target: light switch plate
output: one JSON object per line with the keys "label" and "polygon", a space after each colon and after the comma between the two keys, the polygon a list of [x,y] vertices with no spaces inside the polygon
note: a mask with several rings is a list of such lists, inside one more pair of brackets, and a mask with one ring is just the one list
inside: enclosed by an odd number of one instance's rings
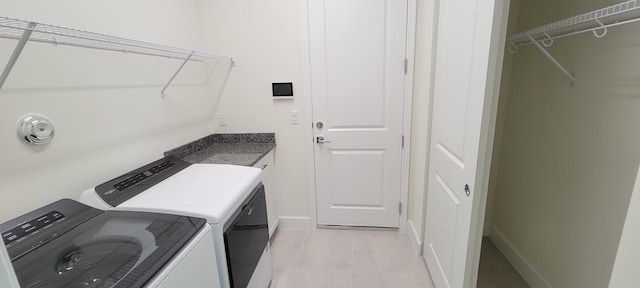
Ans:
{"label": "light switch plate", "polygon": [[290,113],[291,123],[294,124],[299,124],[298,113],[298,111],[296,110],[291,110]]}
{"label": "light switch plate", "polygon": [[218,125],[221,126],[226,126],[228,125],[227,120],[227,114],[225,113],[219,113],[218,118]]}

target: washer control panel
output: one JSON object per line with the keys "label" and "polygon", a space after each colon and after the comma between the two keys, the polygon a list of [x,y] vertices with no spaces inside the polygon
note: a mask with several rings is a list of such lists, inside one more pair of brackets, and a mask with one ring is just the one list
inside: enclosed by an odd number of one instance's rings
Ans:
{"label": "washer control panel", "polygon": [[91,207],[70,199],[61,199],[4,223],[0,223],[0,234],[7,250],[12,261],[33,250],[44,245],[75,227],[103,212]]}
{"label": "washer control panel", "polygon": [[120,191],[122,191],[129,187],[133,186],[139,183],[144,181],[148,178],[157,174],[174,165],[176,163],[170,160],[167,160],[163,162],[135,175],[113,185],[114,188]]}
{"label": "washer control panel", "polygon": [[175,157],[168,157],[153,162],[108,181],[95,187],[95,192],[110,206],[115,207],[139,194],[191,165],[191,164]]}
{"label": "washer control panel", "polygon": [[42,215],[8,231],[2,232],[2,238],[6,246],[14,242],[22,239],[28,235],[39,232],[42,229],[52,224],[65,218],[63,214],[57,211],[53,211],[46,214]]}

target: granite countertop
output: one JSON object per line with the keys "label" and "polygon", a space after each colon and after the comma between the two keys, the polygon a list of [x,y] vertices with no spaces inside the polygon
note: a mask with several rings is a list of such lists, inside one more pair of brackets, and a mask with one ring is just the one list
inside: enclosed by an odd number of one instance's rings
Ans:
{"label": "granite countertop", "polygon": [[182,159],[190,163],[219,164],[229,164],[247,166],[253,166],[267,154],[276,147],[275,133],[246,133],[244,134],[213,134],[202,138],[165,152],[165,156],[174,156]]}

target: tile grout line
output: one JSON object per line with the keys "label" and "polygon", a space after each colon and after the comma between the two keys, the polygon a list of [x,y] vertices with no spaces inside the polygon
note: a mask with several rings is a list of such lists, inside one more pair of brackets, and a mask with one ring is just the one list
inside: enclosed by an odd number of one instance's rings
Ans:
{"label": "tile grout line", "polygon": [[[409,257],[407,256],[408,252],[405,249],[405,243],[404,243],[406,239],[400,239],[401,241],[401,246],[407,269],[407,273],[409,274],[409,277],[413,277],[414,276],[412,272],[410,263],[409,262]],[[426,284],[428,283],[423,283]],[[420,284],[422,284],[421,282]]]}
{"label": "tile grout line", "polygon": [[310,231],[305,231],[305,234],[301,249],[299,256],[298,254],[298,259],[296,262],[296,268],[298,268],[300,264],[304,250],[306,246],[307,241],[310,233]]}
{"label": "tile grout line", "polygon": [[[426,265],[426,263],[424,263],[424,267],[420,267],[420,269],[426,269],[426,271],[425,271],[429,276],[428,281],[424,283],[420,284],[425,284],[430,286],[428,287],[434,287],[433,281],[431,277],[431,273]],[[409,250],[408,252],[405,249],[406,245],[403,245],[403,253],[405,254],[405,258],[409,270],[409,274],[413,274],[411,270],[411,268],[407,254],[409,253],[413,253],[413,250]],[[419,257],[423,263],[425,261],[424,260],[423,256],[417,255],[418,259]],[[411,249],[414,247],[410,245],[408,248]],[[412,254],[410,255],[413,257],[417,256],[413,254]]]}
{"label": "tile grout line", "polygon": [[304,239],[298,257],[298,259],[294,268],[293,269],[293,273],[287,278],[289,278],[284,288],[289,288],[293,282],[297,274],[300,267],[299,267],[307,240],[307,239],[309,235],[309,231],[305,231]]}
{"label": "tile grout line", "polygon": [[[423,283],[423,279],[419,279],[418,275],[412,271],[411,263],[409,261],[409,254],[414,252],[412,251],[407,251],[405,243],[407,239],[401,239],[402,243],[401,242],[403,254],[407,265],[407,271],[411,278],[412,277],[416,277],[415,281],[419,281],[419,284],[430,285],[428,284],[430,283],[426,282]],[[411,254],[410,257],[414,257],[417,255]],[[413,246],[409,246],[410,249]],[[420,267],[421,269],[424,267]],[[429,273],[428,270],[427,273]],[[431,287],[433,286],[428,286]]]}
{"label": "tile grout line", "polygon": [[[290,282],[292,283],[286,283],[289,284],[293,284],[293,282],[298,273],[298,271],[300,268],[300,264],[306,245],[310,232],[311,231],[307,231],[306,230],[305,235],[300,252],[298,256],[298,260],[297,261],[293,272],[291,276],[290,277]],[[288,288],[290,287],[286,287],[284,288]],[[291,285],[286,285],[289,286]]]}
{"label": "tile grout line", "polygon": [[354,231],[352,231],[351,244],[351,262],[350,260],[351,268],[351,286],[353,286],[354,280],[354,269],[355,251],[355,242],[356,232]]}
{"label": "tile grout line", "polygon": [[405,262],[406,263],[408,272],[411,274],[411,269],[408,256],[407,255],[407,251],[405,249],[405,243],[404,243],[406,239],[400,239],[401,241],[401,245]]}

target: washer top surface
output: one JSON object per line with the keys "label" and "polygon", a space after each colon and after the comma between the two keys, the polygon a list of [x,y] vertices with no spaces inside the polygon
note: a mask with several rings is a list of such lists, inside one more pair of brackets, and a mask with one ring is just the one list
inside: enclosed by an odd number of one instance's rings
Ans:
{"label": "washer top surface", "polygon": [[68,199],[63,199],[1,224],[2,238],[11,258],[13,267],[21,288],[92,287],[134,288],[143,287],[185,245],[204,227],[208,229],[205,219],[173,215],[127,211],[101,211]]}
{"label": "washer top surface", "polygon": [[216,224],[221,222],[227,214],[231,212],[236,204],[244,200],[245,195],[249,193],[261,180],[261,170],[253,167],[217,164],[194,164],[114,208],[118,210],[143,211],[175,214],[205,218],[209,224]]}

